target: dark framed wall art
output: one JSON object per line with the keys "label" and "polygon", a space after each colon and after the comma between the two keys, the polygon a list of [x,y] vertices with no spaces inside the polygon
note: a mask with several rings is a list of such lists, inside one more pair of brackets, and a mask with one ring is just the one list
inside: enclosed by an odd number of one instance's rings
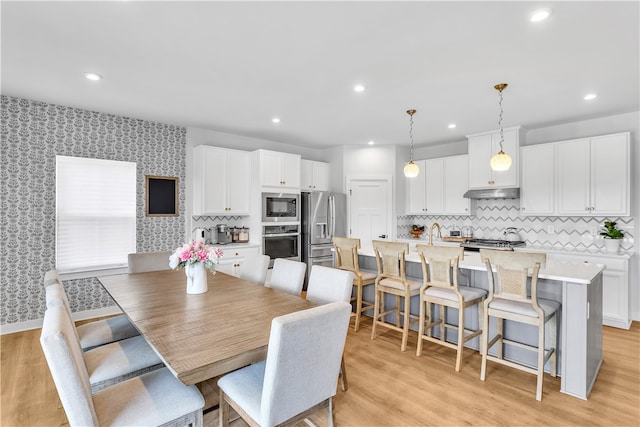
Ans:
{"label": "dark framed wall art", "polygon": [[178,177],[151,176],[145,175],[146,185],[146,216],[153,217],[179,216],[178,209]]}

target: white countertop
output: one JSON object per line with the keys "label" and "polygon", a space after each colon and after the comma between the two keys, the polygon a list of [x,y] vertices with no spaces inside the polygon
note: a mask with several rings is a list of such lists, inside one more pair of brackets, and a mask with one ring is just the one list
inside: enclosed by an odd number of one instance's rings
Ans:
{"label": "white countertop", "polygon": [[[605,269],[606,265],[586,262],[573,262],[552,260],[548,260],[545,266],[541,267],[539,274],[539,278],[552,280],[572,282],[576,283],[589,284],[599,273]],[[482,271],[486,271],[486,265],[481,262],[480,253],[465,251],[464,258],[459,264],[459,268],[464,269]],[[405,261],[420,263],[420,257],[416,251],[411,249]],[[360,255],[369,256],[376,256],[372,247],[363,247],[359,252]]]}

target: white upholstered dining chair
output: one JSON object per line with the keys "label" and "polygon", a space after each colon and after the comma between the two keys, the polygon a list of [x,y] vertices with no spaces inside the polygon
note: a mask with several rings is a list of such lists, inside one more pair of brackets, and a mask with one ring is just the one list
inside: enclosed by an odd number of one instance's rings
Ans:
{"label": "white upholstered dining chair", "polygon": [[235,371],[222,377],[218,382],[220,390],[220,426],[229,426],[229,406],[233,407],[249,425],[266,427],[293,423],[302,419],[322,408],[328,408],[328,425],[333,426],[332,398],[336,393],[337,380],[351,312],[351,304],[340,301],[277,317],[272,320],[270,336],[266,360]]}
{"label": "white upholstered dining chair", "polygon": [[[89,350],[82,353],[91,386],[92,394],[108,386],[153,370],[163,367],[163,362],[141,335],[100,346]],[[50,301],[59,301],[60,285],[56,284],[47,288],[48,309],[55,313],[55,316],[51,315],[44,320],[52,319],[61,323],[51,326],[57,329],[73,332],[68,339],[76,340],[72,343],[80,346],[74,323],[63,304],[54,304]],[[59,310],[61,314],[57,315]]]}
{"label": "white upholstered dining chair", "polygon": [[[81,348],[85,351],[106,344],[137,336],[139,335],[139,331],[135,328],[126,315],[121,315],[85,323],[76,327],[77,334],[80,341]],[[71,317],[71,309],[64,288],[56,270],[50,270],[45,275],[44,283],[45,289],[47,305],[63,303]],[[60,285],[61,292],[47,292],[49,286],[56,284]]]}
{"label": "white upholstered dining chair", "polygon": [[259,254],[255,256],[247,258],[241,267],[240,278],[262,286],[265,284],[270,258],[268,255]]}
{"label": "white upholstered dining chair", "polygon": [[167,368],[158,369],[110,386],[92,395],[89,377],[82,352],[75,338],[73,329],[63,318],[66,314],[61,306],[46,309],[40,342],[62,404],[71,426],[154,425],[184,425],[201,426],[204,401],[196,386],[186,386],[174,377]]}
{"label": "white upholstered dining chair", "polygon": [[[484,321],[483,330],[488,331],[483,335],[481,377],[481,381],[485,380],[488,360],[537,375],[536,400],[541,401],[542,397],[544,370],[545,363],[550,359],[550,375],[555,378],[557,371],[557,355],[558,311],[561,305],[556,301],[538,298],[537,286],[540,267],[546,263],[546,253],[513,252],[481,249],[480,255],[487,268],[489,284],[489,293],[484,303]],[[504,338],[504,319],[536,326],[538,330],[537,346]],[[504,344],[537,352],[537,367],[535,368],[505,360],[503,356]],[[489,340],[489,317],[496,317],[496,335]],[[496,355],[489,354],[489,350],[496,345]],[[549,336],[546,335],[545,327],[549,322]],[[496,271],[495,278],[492,270],[495,266]]]}
{"label": "white upholstered dining chair", "polygon": [[140,252],[128,254],[128,273],[138,273],[155,271],[170,270],[169,263],[169,257],[174,253],[171,251],[163,251],[159,252]]}
{"label": "white upholstered dining chair", "polygon": [[303,287],[305,274],[308,266],[305,263],[287,259],[280,258],[276,258],[274,262],[270,280],[266,286],[277,289],[300,297]]}

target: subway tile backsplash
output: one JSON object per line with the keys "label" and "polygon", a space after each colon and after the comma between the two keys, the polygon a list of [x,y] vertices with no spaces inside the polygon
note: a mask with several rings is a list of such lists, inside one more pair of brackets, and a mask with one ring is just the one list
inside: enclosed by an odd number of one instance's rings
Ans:
{"label": "subway tile backsplash", "polygon": [[496,239],[503,238],[503,232],[506,227],[516,227],[521,237],[528,246],[537,246],[550,247],[557,250],[598,251],[604,249],[604,243],[599,234],[605,220],[615,221],[618,228],[624,232],[625,236],[621,244],[620,253],[632,254],[634,250],[634,217],[567,217],[521,216],[520,211],[519,199],[508,199],[504,200],[490,199],[488,200],[477,200],[475,215],[467,216],[448,216],[406,215],[397,217],[397,237],[401,239],[409,239],[413,237],[409,232],[413,224],[424,225],[426,229],[423,238],[428,236],[428,228],[433,222],[437,222],[442,226],[442,236],[448,236],[451,230],[459,230],[465,226],[469,226],[473,229],[474,237],[481,238]]}

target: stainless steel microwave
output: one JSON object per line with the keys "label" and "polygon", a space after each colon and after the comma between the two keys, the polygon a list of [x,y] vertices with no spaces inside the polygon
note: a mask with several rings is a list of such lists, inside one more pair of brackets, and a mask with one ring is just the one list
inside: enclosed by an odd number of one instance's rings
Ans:
{"label": "stainless steel microwave", "polygon": [[298,221],[300,220],[300,194],[273,193],[262,193],[262,222],[275,222]]}

